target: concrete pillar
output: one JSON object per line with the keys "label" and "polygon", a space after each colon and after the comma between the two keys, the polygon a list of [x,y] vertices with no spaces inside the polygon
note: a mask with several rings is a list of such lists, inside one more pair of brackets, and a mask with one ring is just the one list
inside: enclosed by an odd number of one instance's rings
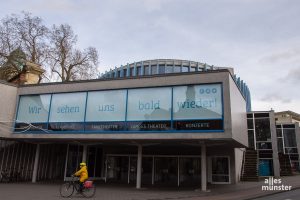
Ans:
{"label": "concrete pillar", "polygon": [[206,149],[206,145],[203,143],[201,146],[201,190],[203,191],[207,191],[207,167],[206,169],[207,164]]}
{"label": "concrete pillar", "polygon": [[271,139],[272,144],[273,158],[273,163],[274,177],[280,177],[280,166],[278,153],[277,138],[276,128],[275,119],[275,115],[273,109],[270,113],[270,121]]}
{"label": "concrete pillar", "polygon": [[[300,152],[300,131],[299,124],[297,121],[295,124],[295,134],[296,138],[297,148],[298,152]],[[300,157],[298,155],[298,161],[300,161]],[[298,170],[300,170],[299,168]]]}
{"label": "concrete pillar", "polygon": [[87,145],[83,145],[83,149],[82,162],[86,162],[87,160]]}
{"label": "concrete pillar", "polygon": [[32,177],[32,183],[36,183],[38,168],[39,159],[40,151],[40,144],[37,144],[37,146],[35,156],[34,165]]}
{"label": "concrete pillar", "polygon": [[139,143],[138,148],[137,164],[137,171],[136,184],[136,188],[139,189],[141,188],[141,183],[142,167],[142,145],[140,144]]}

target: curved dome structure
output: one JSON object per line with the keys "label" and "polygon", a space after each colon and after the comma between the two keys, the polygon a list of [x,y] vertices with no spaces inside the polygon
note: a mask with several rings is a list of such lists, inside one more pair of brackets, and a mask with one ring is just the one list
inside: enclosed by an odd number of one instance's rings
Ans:
{"label": "curved dome structure", "polygon": [[230,72],[235,82],[240,90],[246,101],[247,108],[247,112],[251,111],[251,100],[250,91],[248,87],[245,82],[235,75],[233,68],[227,67],[218,67],[213,65],[209,65],[205,63],[198,62],[185,60],[171,59],[156,59],[152,60],[147,60],[136,62],[118,67],[102,74],[100,78],[124,78],[144,76],[157,75],[161,74],[182,73],[188,73],[203,72],[221,70],[227,69]]}

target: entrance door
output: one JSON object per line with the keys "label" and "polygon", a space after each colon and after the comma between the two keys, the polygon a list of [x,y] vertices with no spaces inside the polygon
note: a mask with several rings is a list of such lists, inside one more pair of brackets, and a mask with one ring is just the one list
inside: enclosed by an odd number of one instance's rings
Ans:
{"label": "entrance door", "polygon": [[185,186],[190,186],[201,185],[201,158],[195,158],[184,157],[180,158],[180,185]]}
{"label": "entrance door", "polygon": [[272,160],[268,159],[260,159],[259,162],[259,176],[271,176],[272,174]]}
{"label": "entrance door", "polygon": [[67,163],[66,176],[64,177],[71,177],[71,175],[75,173],[79,168],[79,164],[82,160],[83,147],[79,145],[69,145],[68,151],[67,155],[68,155],[67,159]]}
{"label": "entrance door", "polygon": [[137,157],[135,156],[130,156],[130,163],[129,178],[128,183],[136,183],[137,169]]}
{"label": "entrance door", "polygon": [[152,183],[152,176],[153,170],[152,172],[153,166],[153,157],[143,157],[142,162],[142,184],[145,185],[151,185]]}
{"label": "entrance door", "polygon": [[108,181],[117,182],[127,183],[128,181],[128,171],[129,157],[127,156],[108,156],[107,159],[107,173],[106,177]]}
{"label": "entrance door", "polygon": [[219,184],[230,183],[230,173],[229,169],[230,169],[229,161],[229,157],[225,157],[219,156],[221,157],[211,157],[211,164],[212,172],[211,177],[212,183]]}
{"label": "entrance door", "polygon": [[89,177],[97,178],[101,177],[102,165],[102,150],[100,147],[94,146],[89,146],[88,148],[87,159],[88,173]]}
{"label": "entrance door", "polygon": [[156,158],[155,159],[155,185],[175,186],[178,184],[178,158],[176,157],[158,157]]}

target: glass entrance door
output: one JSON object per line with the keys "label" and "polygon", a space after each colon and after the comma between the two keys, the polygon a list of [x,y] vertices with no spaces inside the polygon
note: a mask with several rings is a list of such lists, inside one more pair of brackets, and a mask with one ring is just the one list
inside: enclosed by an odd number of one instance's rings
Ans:
{"label": "glass entrance door", "polygon": [[221,157],[211,157],[211,161],[212,173],[211,175],[212,183],[230,183],[230,175],[229,168],[230,170],[229,161],[229,157],[223,157],[219,156]]}
{"label": "glass entrance door", "polygon": [[75,173],[79,168],[79,164],[82,160],[83,147],[79,145],[69,145],[68,149],[67,158],[66,174],[65,177],[71,177],[71,175]]}
{"label": "glass entrance door", "polygon": [[152,183],[153,163],[153,157],[143,157],[142,162],[142,184],[145,185],[151,185]]}
{"label": "glass entrance door", "polygon": [[96,179],[101,177],[102,165],[102,148],[95,146],[89,146],[88,148],[87,159],[88,173],[89,177],[92,177]]}
{"label": "glass entrance door", "polygon": [[155,158],[155,185],[175,186],[176,185],[178,184],[178,158],[176,157],[159,157]]}
{"label": "glass entrance door", "polygon": [[193,186],[197,185],[200,186],[201,184],[201,158],[197,158],[193,157],[194,158],[185,157],[181,157],[183,158],[179,158],[180,162],[180,176],[179,181],[180,179],[180,185],[185,186]]}
{"label": "glass entrance door", "polygon": [[271,176],[273,175],[272,170],[273,169],[272,164],[272,160],[270,159],[260,159],[259,162],[259,176]]}
{"label": "glass entrance door", "polygon": [[135,156],[131,156],[129,157],[130,159],[130,163],[129,178],[128,183],[134,183],[136,182],[137,166],[137,157]]}
{"label": "glass entrance door", "polygon": [[128,179],[128,171],[129,157],[127,156],[108,156],[107,159],[107,173],[106,175],[107,181],[116,182],[120,182],[127,183]]}

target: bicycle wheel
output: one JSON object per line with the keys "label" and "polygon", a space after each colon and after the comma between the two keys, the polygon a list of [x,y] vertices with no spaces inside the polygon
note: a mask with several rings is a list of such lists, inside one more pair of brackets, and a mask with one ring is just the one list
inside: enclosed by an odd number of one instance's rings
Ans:
{"label": "bicycle wheel", "polygon": [[74,190],[74,185],[69,183],[63,183],[65,184],[61,185],[60,190],[60,195],[63,197],[69,197],[73,194]]}
{"label": "bicycle wheel", "polygon": [[94,184],[93,183],[92,187],[88,188],[84,188],[82,192],[82,195],[88,198],[90,198],[94,196],[96,192],[96,188]]}

